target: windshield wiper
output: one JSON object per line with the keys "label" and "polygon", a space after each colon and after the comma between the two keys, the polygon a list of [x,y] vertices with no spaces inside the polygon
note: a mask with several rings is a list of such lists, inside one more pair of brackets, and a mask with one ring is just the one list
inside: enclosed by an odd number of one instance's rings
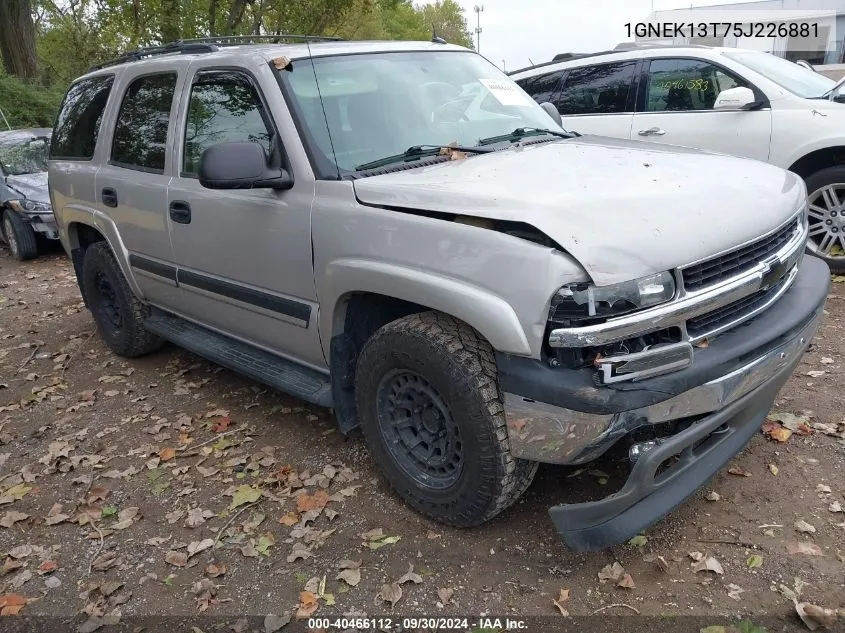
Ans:
{"label": "windshield wiper", "polygon": [[474,153],[489,153],[495,151],[491,148],[477,147],[471,147],[455,145],[416,145],[409,148],[400,154],[390,156],[360,165],[356,167],[356,171],[364,171],[386,166],[395,163],[412,161],[431,156],[437,156],[444,148],[461,152]]}
{"label": "windshield wiper", "polygon": [[576,132],[565,132],[543,128],[531,127],[520,127],[507,134],[486,138],[479,141],[480,146],[488,145],[506,141],[515,142],[529,136],[548,135],[552,135],[561,138],[573,138],[581,135]]}

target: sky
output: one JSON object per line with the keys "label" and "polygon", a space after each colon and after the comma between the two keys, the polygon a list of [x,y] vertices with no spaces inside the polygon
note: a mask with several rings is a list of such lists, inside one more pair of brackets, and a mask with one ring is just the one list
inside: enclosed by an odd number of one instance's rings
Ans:
{"label": "sky", "polygon": [[482,4],[480,53],[498,66],[513,70],[544,61],[550,61],[555,54],[566,52],[588,52],[611,49],[619,43],[634,39],[627,36],[625,24],[645,21],[652,10],[687,8],[692,6],[727,4],[738,0],[701,0],[693,2],[689,0],[456,0],[464,9],[470,31],[475,32],[477,16],[472,7]]}

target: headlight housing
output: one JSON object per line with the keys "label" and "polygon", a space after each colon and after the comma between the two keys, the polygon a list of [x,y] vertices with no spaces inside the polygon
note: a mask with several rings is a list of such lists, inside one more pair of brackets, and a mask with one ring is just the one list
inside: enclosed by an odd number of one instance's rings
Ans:
{"label": "headlight housing", "polygon": [[609,286],[597,286],[587,283],[575,283],[564,286],[552,297],[549,320],[557,324],[572,325],[578,322],[593,321],[618,316],[667,302],[674,297],[676,289],[674,276],[668,271]]}
{"label": "headlight housing", "polygon": [[32,213],[37,212],[52,212],[52,208],[50,204],[26,199],[10,200],[9,202],[10,206],[15,210],[19,212],[28,212]]}

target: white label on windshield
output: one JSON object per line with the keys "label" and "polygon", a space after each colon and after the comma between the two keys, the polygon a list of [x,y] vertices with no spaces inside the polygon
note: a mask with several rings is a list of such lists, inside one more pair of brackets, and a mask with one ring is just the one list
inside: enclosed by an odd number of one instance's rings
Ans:
{"label": "white label on windshield", "polygon": [[530,104],[529,98],[523,93],[519,89],[515,84],[497,79],[478,79],[496,99],[501,104],[507,106],[525,106]]}

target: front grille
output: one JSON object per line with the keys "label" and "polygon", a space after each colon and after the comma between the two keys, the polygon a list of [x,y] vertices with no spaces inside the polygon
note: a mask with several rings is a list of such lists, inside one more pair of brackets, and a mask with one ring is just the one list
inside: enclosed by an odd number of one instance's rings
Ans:
{"label": "front grille", "polygon": [[730,252],[686,268],[681,271],[685,289],[689,291],[695,291],[738,275],[751,269],[764,259],[780,250],[793,236],[799,229],[798,223],[793,220],[769,236]]}
{"label": "front grille", "polygon": [[757,292],[744,298],[702,315],[687,320],[687,331],[689,336],[694,339],[716,330],[752,312],[764,304],[777,294],[789,277],[787,276],[774,286]]}

